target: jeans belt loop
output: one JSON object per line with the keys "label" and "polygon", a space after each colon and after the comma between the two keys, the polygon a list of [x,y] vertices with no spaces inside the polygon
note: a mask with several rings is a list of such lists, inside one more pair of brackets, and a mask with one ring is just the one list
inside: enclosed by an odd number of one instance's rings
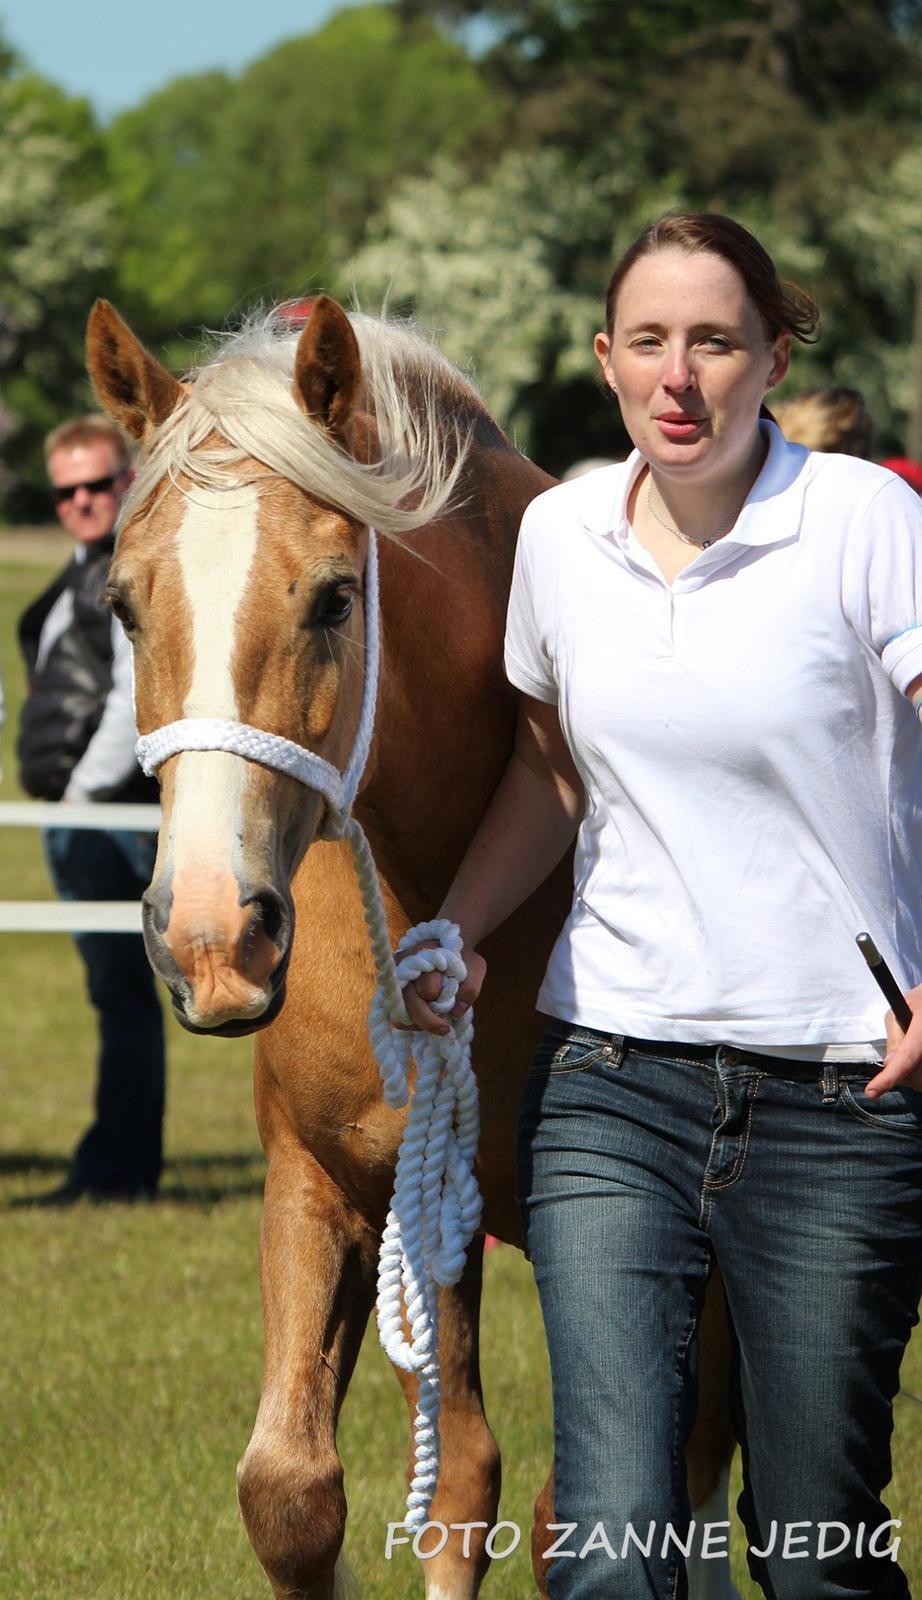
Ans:
{"label": "jeans belt loop", "polygon": [[823,1062],[821,1083],[822,1087],[822,1101],[826,1103],[836,1101],[839,1096],[839,1068],[837,1063],[833,1062]]}
{"label": "jeans belt loop", "polygon": [[625,1052],[624,1035],[612,1034],[610,1038],[610,1042],[606,1049],[606,1065],[616,1070],[621,1065]]}

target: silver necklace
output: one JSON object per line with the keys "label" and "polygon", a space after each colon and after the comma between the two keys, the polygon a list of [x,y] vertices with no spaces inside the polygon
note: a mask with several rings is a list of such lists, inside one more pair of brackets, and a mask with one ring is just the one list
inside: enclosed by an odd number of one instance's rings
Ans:
{"label": "silver necklace", "polygon": [[704,540],[698,540],[687,534],[658,514],[653,505],[652,498],[652,476],[647,477],[647,504],[649,512],[658,523],[682,541],[700,550],[708,549],[716,540],[730,531],[735,525],[739,517],[742,505],[738,508],[729,521],[719,526],[717,530]]}

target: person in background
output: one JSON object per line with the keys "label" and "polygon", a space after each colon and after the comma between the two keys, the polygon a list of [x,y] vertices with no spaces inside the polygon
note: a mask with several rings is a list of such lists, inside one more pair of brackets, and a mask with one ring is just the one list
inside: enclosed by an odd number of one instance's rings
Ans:
{"label": "person in background", "polygon": [[871,459],[872,422],[863,397],[859,391],[841,386],[800,391],[784,399],[771,402],[771,413],[787,440],[824,453],[838,453]]}
{"label": "person in background", "polygon": [[[157,785],[142,775],[135,754],[136,733],[131,690],[130,650],[121,627],[106,605],[105,592],[118,512],[133,475],[126,440],[108,419],[92,416],[63,423],[45,441],[46,464],[58,519],[76,543],[68,565],[20,618],[18,633],[29,680],[16,743],[22,786],[34,798],[58,801],[149,801],[157,799]],[[94,1121],[76,1148],[66,1183],[42,1199],[48,1203],[154,1197],[161,1171],[165,1076],[163,1019],[154,979],[139,935],[82,933],[74,937],[85,966],[90,999],[98,1014],[100,1044]],[[46,858],[58,895],[65,900],[138,900],[151,879],[156,844],[152,835],[66,827],[66,808],[61,825],[44,833]]]}

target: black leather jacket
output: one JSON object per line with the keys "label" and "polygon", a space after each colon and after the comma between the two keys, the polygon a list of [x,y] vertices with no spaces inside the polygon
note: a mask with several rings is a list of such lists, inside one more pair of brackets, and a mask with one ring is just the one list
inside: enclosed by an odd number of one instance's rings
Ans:
{"label": "black leather jacket", "polygon": [[[52,584],[21,616],[18,627],[19,642],[26,662],[29,684],[20,722],[17,750],[22,787],[33,797],[60,800],[75,767],[98,728],[112,683],[112,623],[104,598],[107,575],[114,544],[114,535],[85,546],[85,560],[73,559]],[[43,626],[58,598],[69,589],[73,599],[73,616],[38,667],[39,645]],[[144,800],[156,798],[157,787],[138,770],[95,799]]]}

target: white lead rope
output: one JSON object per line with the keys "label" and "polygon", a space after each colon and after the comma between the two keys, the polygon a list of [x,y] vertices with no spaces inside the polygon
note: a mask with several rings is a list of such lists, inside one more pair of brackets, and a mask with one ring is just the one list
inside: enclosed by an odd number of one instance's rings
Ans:
{"label": "white lead rope", "polygon": [[[393,1363],[417,1376],[418,1392],[414,1431],[414,1471],[407,1503],[406,1527],[419,1528],[427,1519],[439,1469],[438,1289],[459,1281],[468,1245],[480,1221],[481,1200],[473,1169],[479,1135],[478,1091],[471,1066],[472,1014],[450,1021],[448,1036],[411,1030],[402,999],[402,987],[426,970],[443,974],[442,993],[432,1009],[450,1014],[464,972],[459,928],[448,921],[420,923],[402,938],[394,961],[376,868],[366,836],[351,811],[367,758],[374,727],[380,648],[377,541],[370,529],[365,581],[365,674],[361,713],[354,747],[343,775],[319,756],[288,740],[233,721],[201,718],[178,720],[138,739],[137,753],[144,772],[151,776],[170,756],[189,750],[224,750],[285,773],[324,795],[328,809],[318,837],[347,840],[355,862],[378,981],[369,1014],[370,1041],[382,1076],[384,1099],[396,1110],[408,1104],[410,1067],[415,1067],[416,1081],[397,1161],[394,1190],[379,1255],[377,1318],[381,1342]],[[437,947],[408,954],[422,941],[437,940]]]}

